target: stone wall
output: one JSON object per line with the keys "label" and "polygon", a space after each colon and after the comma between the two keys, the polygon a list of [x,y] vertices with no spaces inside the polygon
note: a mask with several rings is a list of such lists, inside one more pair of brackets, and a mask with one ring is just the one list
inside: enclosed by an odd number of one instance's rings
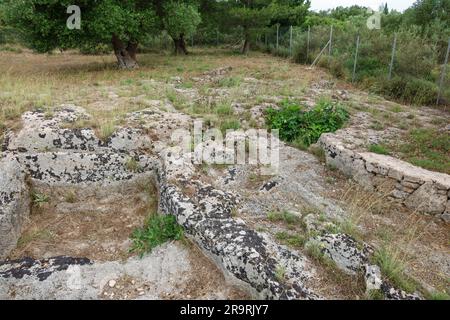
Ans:
{"label": "stone wall", "polygon": [[441,218],[446,221],[450,221],[450,176],[446,174],[429,171],[392,157],[388,156],[365,152],[360,152],[346,148],[337,135],[329,133],[322,135],[318,143],[325,152],[327,164],[337,168],[345,174],[351,177],[368,190],[387,192],[391,198],[403,203],[406,207],[419,212],[436,216]]}

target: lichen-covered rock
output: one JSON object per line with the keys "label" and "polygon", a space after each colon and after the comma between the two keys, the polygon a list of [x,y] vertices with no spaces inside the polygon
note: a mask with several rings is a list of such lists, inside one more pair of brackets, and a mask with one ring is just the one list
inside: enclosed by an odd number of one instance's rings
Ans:
{"label": "lichen-covered rock", "polygon": [[370,249],[367,245],[363,244],[362,246],[350,236],[346,234],[328,234],[317,237],[309,241],[317,243],[321,249],[322,253],[336,263],[336,266],[340,269],[349,274],[357,274],[362,268],[364,264],[368,262]]}
{"label": "lichen-covered rock", "polygon": [[376,265],[364,265],[364,275],[366,286],[366,291],[368,294],[372,291],[379,291],[384,295],[385,299],[392,300],[420,300],[423,298],[416,293],[412,294],[406,293],[405,291],[397,289],[390,285],[387,281],[383,280],[382,275],[380,268]]}
{"label": "lichen-covered rock", "polygon": [[364,274],[366,286],[366,292],[373,290],[380,290],[383,283],[380,267],[376,265],[365,265],[365,274]]}
{"label": "lichen-covered rock", "polygon": [[25,181],[25,174],[20,164],[13,155],[4,156],[0,155],[0,259],[6,256],[15,246],[22,230],[23,223],[29,215],[30,203],[29,189]]}
{"label": "lichen-covered rock", "polygon": [[94,130],[90,128],[69,128],[72,123],[81,119],[89,119],[89,116],[80,108],[73,106],[68,106],[57,109],[54,114],[50,117],[42,111],[34,111],[25,113],[22,117],[23,127],[18,133],[8,132],[3,148],[8,151],[29,152],[56,152],[64,150],[69,150],[73,152],[106,152],[111,150],[120,152],[131,151],[137,151],[145,149],[151,149],[152,143],[149,137],[143,134],[142,130],[131,128],[120,128],[104,141],[97,137]]}
{"label": "lichen-covered rock", "polygon": [[15,260],[0,262],[0,278],[10,278],[21,279],[26,276],[35,277],[40,281],[44,281],[54,272],[67,270],[72,265],[85,265],[91,263],[89,259],[83,258],[75,258],[63,256],[58,256],[47,259],[37,260],[28,257],[19,260]]}
{"label": "lichen-covered rock", "polygon": [[[19,160],[29,172],[31,178],[39,182],[55,185],[59,185],[89,183],[105,183],[105,184],[129,180],[136,176],[137,174],[153,170],[155,165],[154,160],[145,156],[134,157],[123,153],[75,153],[54,152],[50,153],[26,154],[17,155]],[[133,161],[133,168],[130,168],[129,161]]]}

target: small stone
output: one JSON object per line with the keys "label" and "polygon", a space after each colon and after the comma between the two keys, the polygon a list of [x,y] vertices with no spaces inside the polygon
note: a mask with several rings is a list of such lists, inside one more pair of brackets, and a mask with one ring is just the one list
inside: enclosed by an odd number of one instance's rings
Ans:
{"label": "small stone", "polygon": [[108,283],[108,284],[110,288],[114,288],[116,284],[116,281],[114,280],[110,280]]}
{"label": "small stone", "polygon": [[450,213],[445,213],[440,216],[443,221],[447,223],[450,223]]}

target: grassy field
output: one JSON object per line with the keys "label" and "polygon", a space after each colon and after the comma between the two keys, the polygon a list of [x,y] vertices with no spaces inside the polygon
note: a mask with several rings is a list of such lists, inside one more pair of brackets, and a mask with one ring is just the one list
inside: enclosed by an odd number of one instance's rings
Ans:
{"label": "grassy field", "polygon": [[[352,92],[353,96],[344,106],[352,113],[363,111],[370,113],[373,119],[372,129],[385,130],[393,126],[403,130],[403,137],[398,144],[387,143],[374,151],[393,155],[428,169],[450,173],[448,157],[450,142],[447,134],[433,128],[444,125],[449,113],[430,115],[426,122],[416,115],[420,108],[388,102],[377,96],[359,91],[343,81],[336,80],[322,69],[310,70],[304,66],[266,54],[254,52],[247,56],[236,54],[229,50],[211,49],[196,49],[188,57],[179,57],[166,53],[142,54],[138,56],[140,68],[132,71],[117,71],[114,55],[97,56],[81,55],[76,52],[55,53],[51,55],[35,54],[25,49],[0,52],[0,140],[6,128],[14,129],[21,125],[18,119],[24,111],[40,108],[51,114],[54,107],[63,103],[83,106],[93,117],[89,123],[79,124],[96,128],[100,135],[109,135],[121,121],[121,116],[132,111],[147,108],[150,100],[169,100],[175,108],[194,117],[202,117],[212,125],[224,130],[231,128],[236,129],[242,127],[242,120],[246,120],[246,127],[259,127],[251,118],[250,107],[263,102],[274,102],[273,97],[297,101],[331,99],[332,93],[325,96],[312,96],[311,86],[324,80],[336,83],[336,89],[345,89]],[[191,80],[206,72],[224,66],[232,66],[232,70],[226,77],[217,82],[202,83]],[[172,83],[175,76],[184,80],[177,87],[186,91],[194,89],[203,97],[197,101],[193,101],[166,84]],[[240,102],[247,110],[239,118],[233,113],[233,102]],[[255,85],[243,84],[247,78],[257,79]],[[227,95],[220,96],[220,89],[226,90]]]}

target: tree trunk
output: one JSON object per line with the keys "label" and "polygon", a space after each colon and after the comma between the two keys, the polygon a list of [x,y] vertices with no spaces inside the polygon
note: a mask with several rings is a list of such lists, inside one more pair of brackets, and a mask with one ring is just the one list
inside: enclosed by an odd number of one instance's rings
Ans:
{"label": "tree trunk", "polygon": [[[244,30],[245,38],[244,44],[242,50],[242,54],[248,54],[248,53],[250,49],[250,36],[247,30]],[[246,29],[248,28],[244,28]]]}
{"label": "tree trunk", "polygon": [[248,54],[248,53],[250,49],[250,41],[247,37],[244,42],[244,44],[242,50],[242,54]]}
{"label": "tree trunk", "polygon": [[175,55],[182,54],[187,55],[188,53],[186,46],[185,40],[183,34],[181,34],[178,39],[176,38],[173,39],[174,43],[174,51]]}
{"label": "tree trunk", "polygon": [[136,42],[128,42],[127,47],[115,34],[112,39],[113,48],[117,59],[119,69],[131,69],[138,68],[138,64],[136,58],[137,49],[138,45]]}

